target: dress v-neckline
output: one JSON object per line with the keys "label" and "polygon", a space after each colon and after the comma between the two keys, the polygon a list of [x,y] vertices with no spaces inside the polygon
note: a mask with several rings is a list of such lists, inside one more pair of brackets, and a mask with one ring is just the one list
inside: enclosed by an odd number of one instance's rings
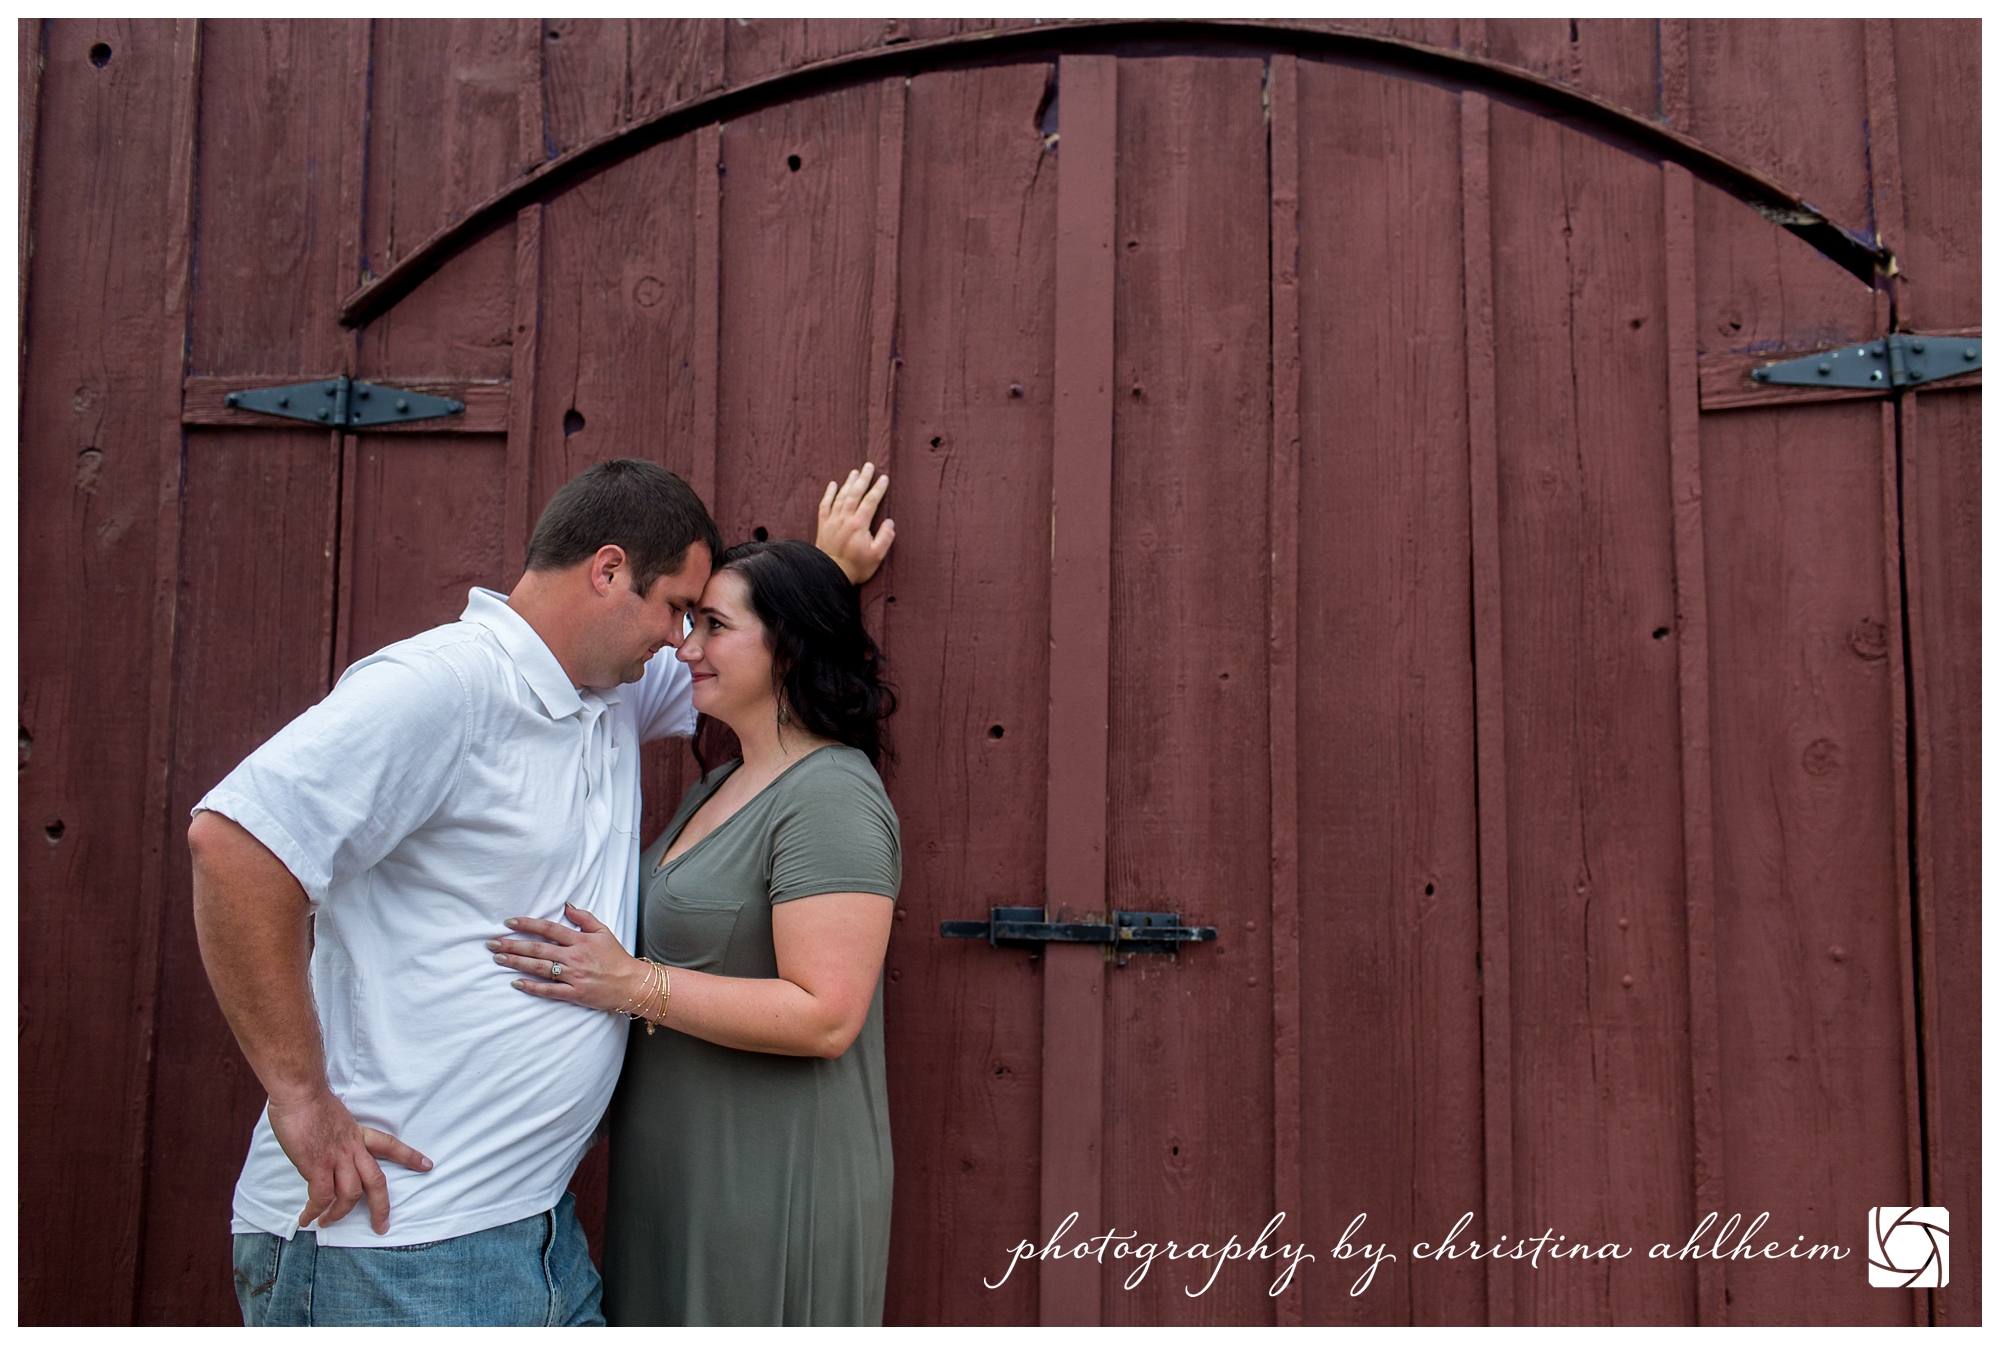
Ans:
{"label": "dress v-neckline", "polygon": [[[688,858],[766,795],[781,781],[815,755],[839,744],[828,742],[812,749],[793,762],[680,854],[668,860],[664,851],[649,877],[649,881],[657,879]],[[674,841],[699,812],[744,764],[739,757],[729,772],[717,781],[715,788],[697,804],[667,841],[667,850],[671,849]]]}

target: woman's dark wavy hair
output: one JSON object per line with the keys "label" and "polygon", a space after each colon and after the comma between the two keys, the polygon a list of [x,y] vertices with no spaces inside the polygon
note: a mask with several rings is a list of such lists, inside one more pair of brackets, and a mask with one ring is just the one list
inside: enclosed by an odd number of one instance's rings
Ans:
{"label": "woman's dark wavy hair", "polygon": [[[743,578],[772,653],[781,701],[800,725],[815,734],[861,750],[878,766],[888,749],[881,723],[897,708],[896,692],[881,676],[881,651],[863,626],[858,593],[834,559],[799,539],[743,543],[721,552],[713,572],[733,571]],[[715,735],[703,733],[711,724],[704,715],[692,745],[703,773],[710,769],[704,738],[715,749]]]}

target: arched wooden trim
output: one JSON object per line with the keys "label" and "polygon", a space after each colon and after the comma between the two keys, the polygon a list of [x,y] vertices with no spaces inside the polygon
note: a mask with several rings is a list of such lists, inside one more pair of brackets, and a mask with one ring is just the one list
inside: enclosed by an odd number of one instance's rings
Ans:
{"label": "arched wooden trim", "polygon": [[1866,284],[1895,270],[1892,256],[1766,176],[1707,149],[1690,138],[1589,94],[1485,58],[1382,35],[1311,28],[1291,23],[1225,20],[1083,20],[965,33],[841,55],[693,98],[616,129],[544,163],[476,205],[346,299],[339,321],[357,327],[384,313],[453,256],[527,206],[543,201],[652,146],[709,123],[732,119],[827,88],[957,64],[1106,49],[1139,42],[1266,47],[1383,63],[1469,87],[1620,139],[1642,152],[1679,164],[1803,239]]}

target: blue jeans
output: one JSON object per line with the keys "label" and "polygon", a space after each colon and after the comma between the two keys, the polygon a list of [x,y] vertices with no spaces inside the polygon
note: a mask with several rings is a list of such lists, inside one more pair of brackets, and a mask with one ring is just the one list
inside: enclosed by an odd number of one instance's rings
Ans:
{"label": "blue jeans", "polygon": [[313,1231],[302,1229],[289,1241],[264,1232],[234,1236],[235,1288],[246,1326],[383,1325],[602,1326],[601,1283],[575,1210],[575,1196],[566,1193],[553,1210],[494,1228],[434,1242],[398,1247],[320,1247]]}

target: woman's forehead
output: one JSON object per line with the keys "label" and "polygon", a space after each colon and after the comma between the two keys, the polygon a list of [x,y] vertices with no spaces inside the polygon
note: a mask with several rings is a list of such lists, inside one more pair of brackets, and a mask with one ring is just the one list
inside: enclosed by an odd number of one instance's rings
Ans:
{"label": "woman's forehead", "polygon": [[712,610],[723,616],[741,615],[748,610],[748,586],[743,576],[731,570],[717,570],[711,574],[699,600],[698,608],[705,611]]}

